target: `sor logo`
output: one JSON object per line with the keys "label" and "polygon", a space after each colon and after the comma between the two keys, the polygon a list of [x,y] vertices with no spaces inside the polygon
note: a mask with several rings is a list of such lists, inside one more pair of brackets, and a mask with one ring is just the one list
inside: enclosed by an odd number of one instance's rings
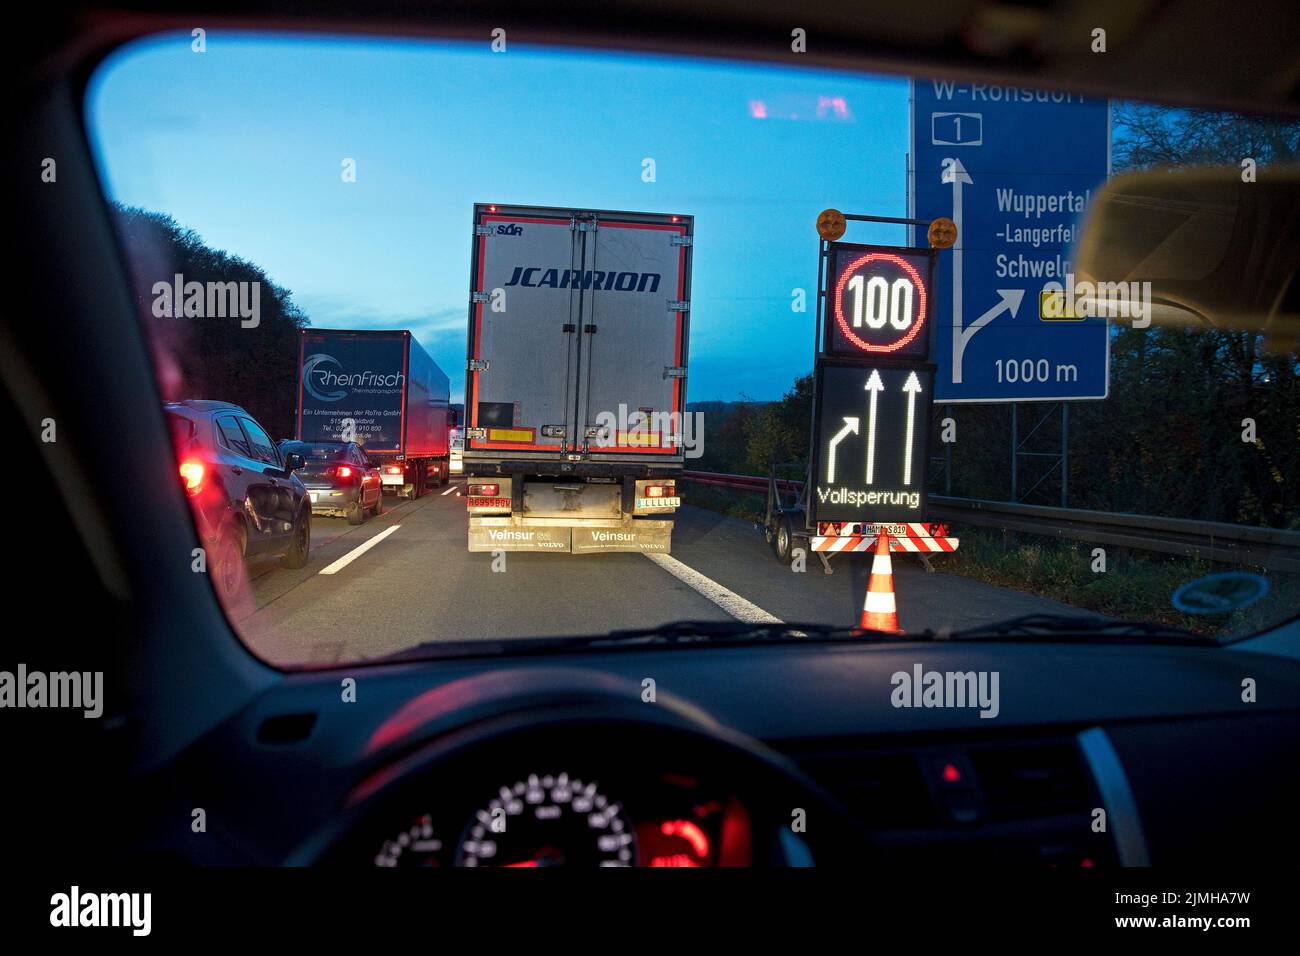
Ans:
{"label": "sor logo", "polygon": [[511,224],[501,224],[497,226],[496,234],[506,236],[516,236],[524,234],[521,226],[512,222]]}

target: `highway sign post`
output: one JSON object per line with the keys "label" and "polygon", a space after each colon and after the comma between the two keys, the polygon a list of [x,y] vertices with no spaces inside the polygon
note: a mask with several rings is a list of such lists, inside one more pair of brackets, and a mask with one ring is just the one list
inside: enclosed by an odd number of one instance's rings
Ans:
{"label": "highway sign post", "polygon": [[1042,294],[1047,283],[1066,285],[1070,251],[1091,194],[1108,176],[1110,161],[1110,113],[1105,99],[982,84],[917,80],[913,83],[910,188],[915,218],[949,217],[956,223],[957,241],[940,272],[937,288],[932,354],[937,367],[934,399],[939,402],[1003,402],[1105,399],[1108,387],[1109,334],[1105,318],[1078,317],[1045,306]]}

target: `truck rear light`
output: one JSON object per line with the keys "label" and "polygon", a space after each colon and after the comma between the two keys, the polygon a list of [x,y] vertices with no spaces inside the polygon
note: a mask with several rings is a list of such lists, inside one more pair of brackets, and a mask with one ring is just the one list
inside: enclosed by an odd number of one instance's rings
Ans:
{"label": "truck rear light", "polygon": [[467,495],[473,497],[496,497],[499,492],[499,484],[494,483],[488,484],[473,484],[468,486],[466,490]]}
{"label": "truck rear light", "polygon": [[185,484],[186,490],[191,494],[197,494],[201,489],[205,473],[205,467],[200,461],[188,460],[179,465],[179,473]]}
{"label": "truck rear light", "polygon": [[403,473],[403,470],[401,466],[393,465],[388,465],[384,470],[386,474],[395,475],[399,475]]}
{"label": "truck rear light", "polygon": [[352,468],[348,466],[338,466],[335,473],[338,478],[347,478],[352,476]]}
{"label": "truck rear light", "polygon": [[675,484],[661,484],[659,485],[647,485],[645,488],[645,496],[651,498],[673,497],[675,492]]}

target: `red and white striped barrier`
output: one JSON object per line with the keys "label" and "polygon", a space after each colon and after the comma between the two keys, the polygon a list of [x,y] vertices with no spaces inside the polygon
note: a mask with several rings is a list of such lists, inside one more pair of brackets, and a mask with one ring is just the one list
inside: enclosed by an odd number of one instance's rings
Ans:
{"label": "red and white striped barrier", "polygon": [[904,523],[879,525],[866,523],[848,523],[841,525],[819,525],[819,531],[830,532],[810,537],[810,546],[814,552],[839,553],[860,552],[874,550],[882,527],[888,537],[890,552],[931,553],[947,553],[956,551],[959,545],[959,538],[947,535],[947,525],[920,523]]}

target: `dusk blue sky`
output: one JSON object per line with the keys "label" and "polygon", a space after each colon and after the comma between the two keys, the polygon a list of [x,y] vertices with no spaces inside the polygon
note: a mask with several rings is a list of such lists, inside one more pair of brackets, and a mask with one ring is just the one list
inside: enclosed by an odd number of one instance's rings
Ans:
{"label": "dusk blue sky", "polygon": [[[256,263],[287,290],[316,327],[410,328],[451,377],[455,402],[463,393],[472,204],[477,201],[694,214],[696,227],[689,399],[775,399],[811,367],[817,212],[825,208],[904,216],[908,89],[906,81],[791,68],[508,46],[507,53],[492,54],[488,42],[463,44],[257,37],[208,33],[206,54],[193,53],[188,33],[131,45],[106,62],[89,91],[88,120],[109,196],[126,204],[166,213],[212,246]],[[901,243],[900,227],[854,227],[850,240]],[[809,312],[791,312],[791,289],[809,290]],[[343,158],[357,160],[357,183],[340,181]],[[657,182],[642,182],[642,159],[656,161]]]}

